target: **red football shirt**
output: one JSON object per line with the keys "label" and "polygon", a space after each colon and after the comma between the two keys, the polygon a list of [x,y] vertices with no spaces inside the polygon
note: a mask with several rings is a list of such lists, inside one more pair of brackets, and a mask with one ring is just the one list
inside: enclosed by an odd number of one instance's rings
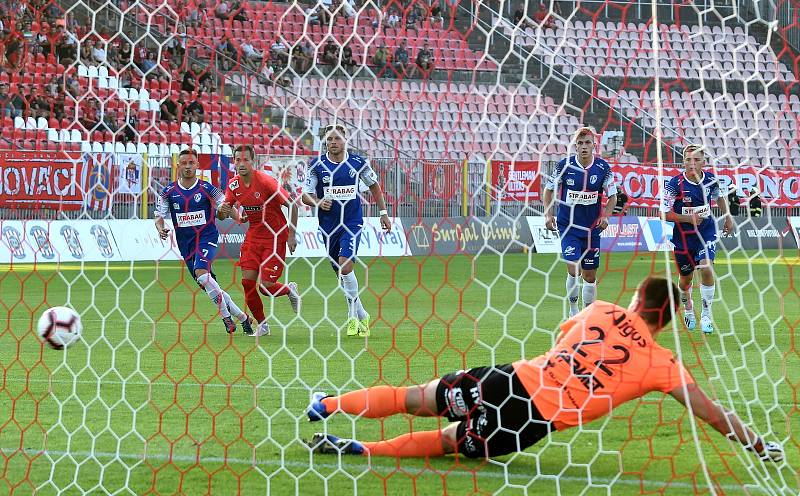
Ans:
{"label": "red football shirt", "polygon": [[232,205],[239,204],[247,215],[250,224],[246,236],[253,238],[261,238],[288,237],[287,220],[281,208],[289,200],[289,195],[277,180],[264,171],[253,171],[250,185],[246,186],[238,174],[233,178],[226,189],[225,201]]}

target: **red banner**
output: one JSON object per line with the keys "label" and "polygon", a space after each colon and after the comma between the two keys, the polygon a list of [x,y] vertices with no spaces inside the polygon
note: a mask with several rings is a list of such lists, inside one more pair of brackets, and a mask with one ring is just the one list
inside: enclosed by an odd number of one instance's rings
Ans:
{"label": "red banner", "polygon": [[497,199],[504,201],[531,201],[540,199],[541,181],[541,176],[539,172],[539,162],[535,161],[491,161],[491,184]]}
{"label": "red banner", "polygon": [[[751,191],[755,186],[760,192],[764,203],[774,206],[800,206],[800,171],[790,170],[761,169],[750,166],[729,168],[706,167],[708,170],[716,174],[719,179],[722,194],[726,195],[734,182],[740,194],[743,190]],[[658,169],[653,166],[622,164],[612,165],[616,183],[629,198],[629,204],[636,206],[657,206],[661,189],[659,185]],[[683,172],[683,167],[663,167],[663,183]]]}
{"label": "red banner", "polygon": [[429,199],[450,200],[454,198],[460,186],[459,163],[451,160],[434,160],[436,161],[423,160],[423,171],[425,190],[423,195],[423,199]]}
{"label": "red banner", "polygon": [[83,163],[79,156],[60,152],[0,152],[0,206],[24,208],[51,208],[67,210],[80,210],[83,204],[83,192],[81,187]]}

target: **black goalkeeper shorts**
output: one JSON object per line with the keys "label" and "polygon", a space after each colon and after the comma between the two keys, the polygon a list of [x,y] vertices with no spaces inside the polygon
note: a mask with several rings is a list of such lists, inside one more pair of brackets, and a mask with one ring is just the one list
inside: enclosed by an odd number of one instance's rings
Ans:
{"label": "black goalkeeper shorts", "polygon": [[437,407],[440,414],[452,421],[458,421],[458,452],[470,458],[482,458],[499,456],[521,451],[534,444],[555,430],[551,422],[544,420],[515,373],[512,364],[489,367],[481,367],[449,374],[441,378],[436,393]]}

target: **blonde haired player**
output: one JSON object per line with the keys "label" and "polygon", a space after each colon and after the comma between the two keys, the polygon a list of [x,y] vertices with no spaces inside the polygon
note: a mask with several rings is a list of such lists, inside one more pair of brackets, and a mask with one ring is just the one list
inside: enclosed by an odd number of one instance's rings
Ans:
{"label": "blonde haired player", "polygon": [[[576,154],[560,161],[556,166],[554,172],[545,186],[544,197],[545,216],[547,229],[559,232],[563,258],[567,264],[566,290],[570,308],[569,315],[573,316],[579,312],[578,300],[579,276],[583,278],[582,294],[584,308],[596,299],[596,274],[600,259],[600,233],[608,227],[608,218],[612,213],[617,201],[617,190],[611,167],[605,160],[594,155],[596,144],[596,133],[591,127],[582,127],[576,132],[575,139]],[[558,214],[553,214],[554,198],[557,194]],[[609,197],[603,209],[603,192]]]}
{"label": "blonde haired player", "polygon": [[302,201],[307,205],[317,208],[320,229],[325,239],[330,262],[339,279],[340,285],[346,297],[348,307],[347,336],[369,336],[370,317],[364,308],[359,296],[358,282],[353,270],[364,222],[361,199],[359,193],[359,182],[368,187],[378,206],[381,226],[387,232],[392,229],[378,177],[367,158],[347,151],[347,130],[342,124],[324,126],[321,135],[328,151],[310,161],[303,190]]}
{"label": "blonde haired player", "polygon": [[683,149],[684,172],[671,178],[665,187],[661,210],[663,219],[675,223],[672,239],[674,247],[673,254],[679,273],[679,286],[681,293],[681,300],[685,308],[684,321],[689,331],[697,327],[692,300],[692,284],[695,270],[699,270],[701,274],[700,292],[702,305],[701,316],[701,328],[705,334],[713,333],[714,329],[711,307],[715,294],[715,284],[713,268],[718,237],[716,224],[711,208],[711,202],[715,201],[719,207],[724,218],[723,232],[727,234],[734,231],[733,217],[729,214],[727,199],[720,191],[718,180],[714,174],[703,170],[706,164],[703,146],[696,144],[689,144]]}

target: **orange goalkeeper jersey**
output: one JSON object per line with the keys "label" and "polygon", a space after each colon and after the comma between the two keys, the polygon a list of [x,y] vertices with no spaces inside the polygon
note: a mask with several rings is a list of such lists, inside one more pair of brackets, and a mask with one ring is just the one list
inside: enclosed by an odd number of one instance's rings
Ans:
{"label": "orange goalkeeper jersey", "polygon": [[561,325],[561,333],[555,345],[545,354],[530,360],[517,361],[513,365],[519,378],[544,418],[552,421],[558,430],[587,423],[607,414],[616,406],[654,391],[669,392],[686,382],[693,385],[694,380],[687,370],[676,360],[672,352],[655,342],[646,324],[637,314],[612,303],[597,301]]}

